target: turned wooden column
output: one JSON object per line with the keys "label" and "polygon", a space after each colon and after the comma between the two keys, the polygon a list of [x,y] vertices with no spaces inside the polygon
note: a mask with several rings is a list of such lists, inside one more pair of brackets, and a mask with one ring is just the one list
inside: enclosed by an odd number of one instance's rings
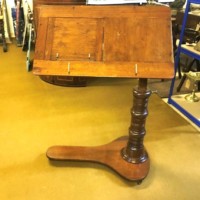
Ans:
{"label": "turned wooden column", "polygon": [[143,140],[146,133],[145,126],[146,118],[148,114],[147,105],[148,107],[148,99],[151,95],[151,91],[147,89],[147,79],[141,79],[143,78],[139,79],[138,86],[133,91],[133,95],[134,99],[133,106],[131,110],[131,124],[129,130],[129,136],[127,144],[128,145],[124,148],[123,148],[121,153],[123,158],[127,161],[131,163],[140,163],[146,161],[148,157],[148,155],[143,145]]}

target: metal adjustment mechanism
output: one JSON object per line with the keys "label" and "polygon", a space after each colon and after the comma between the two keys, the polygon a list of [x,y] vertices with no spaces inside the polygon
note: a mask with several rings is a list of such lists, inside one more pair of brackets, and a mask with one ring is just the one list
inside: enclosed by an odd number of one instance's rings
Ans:
{"label": "metal adjustment mechanism", "polygon": [[138,66],[139,65],[135,64],[134,69],[135,74],[137,77],[138,71]]}
{"label": "metal adjustment mechanism", "polygon": [[59,53],[56,53],[56,59],[57,61],[59,57]]}
{"label": "metal adjustment mechanism", "polygon": [[68,62],[68,74],[70,74],[70,62]]}

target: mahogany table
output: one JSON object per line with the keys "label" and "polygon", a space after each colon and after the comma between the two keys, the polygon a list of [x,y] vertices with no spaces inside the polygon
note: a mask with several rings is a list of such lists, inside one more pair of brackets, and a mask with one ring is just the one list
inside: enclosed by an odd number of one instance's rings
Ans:
{"label": "mahogany table", "polygon": [[148,113],[147,109],[148,99],[151,93],[147,86],[147,80],[150,78],[168,79],[174,76],[171,25],[171,13],[169,8],[164,6],[153,6],[151,5],[141,6],[130,5],[106,6],[70,5],[60,6],[45,5],[39,7],[39,19],[33,71],[35,75],[50,75],[80,77],[111,77],[138,78],[138,85],[133,91],[133,95],[134,99],[131,111],[131,123],[128,136],[119,138],[110,143],[101,146],[93,147],[53,146],[47,150],[47,157],[51,160],[72,160],[97,162],[110,167],[123,177],[129,180],[140,183],[147,175],[149,171],[150,165],[148,154],[143,144],[143,140],[146,133],[145,127],[145,123]]}

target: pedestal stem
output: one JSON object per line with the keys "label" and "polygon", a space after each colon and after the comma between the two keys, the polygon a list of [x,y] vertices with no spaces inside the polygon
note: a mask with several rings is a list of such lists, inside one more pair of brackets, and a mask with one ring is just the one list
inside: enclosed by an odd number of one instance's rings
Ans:
{"label": "pedestal stem", "polygon": [[129,136],[128,140],[127,145],[126,147],[122,149],[122,157],[127,161],[131,163],[141,163],[147,160],[148,156],[148,155],[143,145],[143,140],[146,133],[145,126],[146,118],[148,114],[147,105],[148,107],[148,99],[151,94],[151,90],[147,90],[147,79],[142,79],[142,77],[139,81],[138,86],[133,91],[133,98],[134,96],[133,106],[131,110],[131,124],[129,130]]}
{"label": "pedestal stem", "polygon": [[[147,175],[149,171],[150,166],[150,162],[147,154],[144,148],[143,144],[143,140],[145,133],[145,122],[147,115],[147,110],[148,98],[152,92],[147,91],[147,79],[140,79],[138,86],[133,92],[134,98],[134,102],[133,107],[131,111],[132,116],[131,121],[131,125],[129,129],[129,137],[123,137],[117,139],[107,144],[99,146],[92,146],[87,147],[77,146],[76,147],[70,146],[54,146],[50,147],[47,151],[47,156],[50,160],[69,161],[83,161],[100,163],[105,165],[109,167],[125,178],[132,181],[136,181],[140,183]],[[120,151],[123,155],[121,157]],[[129,139],[127,143],[127,138]]]}

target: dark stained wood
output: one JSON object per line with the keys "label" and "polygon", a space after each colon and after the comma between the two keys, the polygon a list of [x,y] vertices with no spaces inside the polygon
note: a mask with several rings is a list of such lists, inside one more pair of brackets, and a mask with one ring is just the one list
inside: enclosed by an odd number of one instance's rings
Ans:
{"label": "dark stained wood", "polygon": [[112,142],[105,145],[94,147],[84,147],[62,146],[56,146],[50,147],[47,151],[47,157],[52,160],[69,161],[78,161],[95,162],[108,166],[124,178],[132,181],[136,181],[143,180],[147,175],[149,171],[150,165],[150,164],[149,160],[137,164],[133,164],[124,160],[121,156],[120,153],[121,149],[126,145],[128,137],[121,137]]}
{"label": "dark stained wood", "polygon": [[87,81],[86,77],[78,77],[70,76],[72,77],[68,76],[55,76],[49,75],[51,76],[46,75],[44,76],[40,75],[41,80],[42,80],[48,83],[55,85],[63,86],[68,87],[85,87],[87,82]]}
{"label": "dark stained wood", "polygon": [[145,126],[146,118],[148,114],[147,105],[148,107],[148,99],[151,95],[151,91],[147,89],[147,79],[139,79],[139,82],[138,87],[133,90],[133,94],[134,98],[133,107],[131,110],[131,124],[129,130],[129,139],[126,147],[123,148],[122,153],[123,158],[127,161],[133,163],[142,163],[148,160],[148,155],[143,145],[143,140],[146,133]]}

